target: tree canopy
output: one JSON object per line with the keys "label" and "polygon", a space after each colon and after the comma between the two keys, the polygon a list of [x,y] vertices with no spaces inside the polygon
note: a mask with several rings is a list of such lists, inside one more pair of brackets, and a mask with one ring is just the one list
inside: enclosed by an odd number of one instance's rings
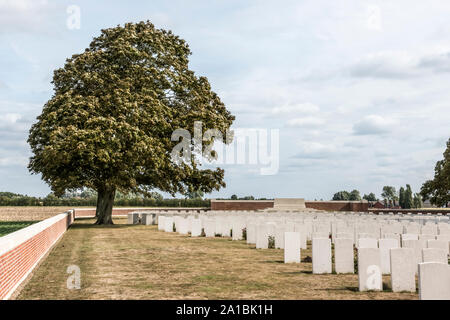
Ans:
{"label": "tree canopy", "polygon": [[435,166],[435,174],[433,179],[425,182],[422,187],[420,193],[424,200],[430,200],[431,203],[440,207],[445,206],[450,202],[450,138],[447,142],[447,147],[443,154],[443,160],[438,161]]}
{"label": "tree canopy", "polygon": [[384,186],[382,191],[381,195],[383,198],[384,199],[394,201],[398,199],[397,195],[396,188],[392,186]]}
{"label": "tree canopy", "polygon": [[369,201],[377,201],[377,198],[375,194],[371,192],[372,193],[367,194],[369,195],[365,194],[364,193],[363,199]]}
{"label": "tree canopy", "polygon": [[359,193],[359,191],[355,189],[350,192],[349,199],[351,201],[361,201],[360,191]]}
{"label": "tree canopy", "polygon": [[[156,189],[173,194],[199,190],[207,193],[225,186],[223,169],[202,169],[194,154],[189,162],[174,162],[170,154],[176,143],[170,139],[174,131],[181,128],[187,130],[194,136],[194,122],[201,121],[203,130],[214,129],[224,132],[228,131],[234,119],[216,93],[212,91],[210,83],[206,77],[198,76],[188,68],[188,58],[191,52],[186,42],[169,31],[157,29],[147,21],[102,30],[85,51],[66,60],[64,67],[56,70],[53,77],[54,95],[44,106],[41,114],[31,129],[28,141],[34,155],[30,158],[29,169],[34,174],[40,173],[56,195],[61,197],[66,191],[87,187],[98,192],[97,210],[98,224],[111,224],[112,205],[116,191],[146,193]],[[203,151],[214,142],[210,139],[202,143]]]}
{"label": "tree canopy", "polygon": [[333,196],[332,200],[335,201],[344,201],[349,200],[350,196],[350,193],[347,191],[340,191],[336,193]]}

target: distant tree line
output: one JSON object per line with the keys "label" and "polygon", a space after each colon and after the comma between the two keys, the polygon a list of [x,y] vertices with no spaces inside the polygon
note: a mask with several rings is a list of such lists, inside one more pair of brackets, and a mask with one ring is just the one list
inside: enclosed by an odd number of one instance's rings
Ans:
{"label": "distant tree line", "polygon": [[[408,183],[405,188],[401,187],[398,193],[395,187],[391,186],[384,186],[381,195],[383,199],[384,203],[386,207],[392,207],[398,205],[404,209],[419,208],[423,208],[423,203],[421,195],[418,193],[413,193],[410,185]],[[346,191],[340,191],[334,194],[332,201],[360,201],[363,199],[371,202],[380,201],[374,193],[365,194],[362,198],[359,191],[356,189],[350,192]]]}
{"label": "distant tree line", "polygon": [[[79,207],[86,206],[95,207],[97,203],[97,193],[91,190],[87,189],[86,190],[67,192],[61,197],[57,197],[52,193],[43,198],[24,195],[8,192],[0,192],[0,206],[68,206]],[[194,195],[188,195],[183,199],[164,199],[163,196],[156,192],[151,193],[151,197],[145,197],[141,195],[131,193],[125,194],[118,192],[114,204],[115,206],[126,207],[210,207],[210,200],[198,197],[190,198]]]}
{"label": "distant tree line", "polygon": [[[334,201],[361,201],[362,199],[359,191],[355,189],[355,190],[349,192],[347,191],[340,191],[334,194],[334,195],[332,199]],[[365,197],[367,196],[365,195],[364,195]]]}

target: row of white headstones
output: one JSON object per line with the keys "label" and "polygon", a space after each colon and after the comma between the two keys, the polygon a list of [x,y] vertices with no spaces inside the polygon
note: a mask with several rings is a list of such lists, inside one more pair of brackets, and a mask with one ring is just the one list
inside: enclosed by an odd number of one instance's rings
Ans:
{"label": "row of white headstones", "polygon": [[301,263],[301,250],[307,248],[307,240],[312,242],[312,273],[317,274],[333,273],[332,262],[334,252],[334,270],[336,274],[355,273],[355,247],[360,291],[383,291],[382,275],[390,275],[392,292],[416,292],[416,276],[418,276],[419,292],[420,299],[441,299],[450,300],[450,267],[448,263],[450,248],[450,225],[448,217],[431,217],[411,215],[404,217],[386,216],[376,216],[363,213],[357,214],[353,213],[275,212],[227,212],[219,211],[196,215],[180,214],[130,213],[128,223],[158,224],[158,229],[168,232],[176,232],[194,237],[216,237],[221,236],[230,237],[234,240],[245,240],[249,244],[254,244],[257,249],[268,249],[271,243],[275,249],[284,249],[284,263]]}

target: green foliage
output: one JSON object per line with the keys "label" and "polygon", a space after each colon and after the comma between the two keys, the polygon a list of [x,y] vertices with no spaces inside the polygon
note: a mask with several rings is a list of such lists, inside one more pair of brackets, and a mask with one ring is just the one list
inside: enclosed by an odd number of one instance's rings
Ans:
{"label": "green foliage", "polygon": [[405,202],[406,195],[406,191],[404,187],[401,187],[399,191],[399,204],[401,208],[405,208],[406,203]]}
{"label": "green foliage", "polygon": [[204,192],[200,191],[202,190],[198,190],[196,191],[192,191],[188,192],[185,194],[186,198],[191,199],[202,199],[204,195]]}
{"label": "green foliage", "polygon": [[351,201],[361,201],[361,199],[360,192],[358,190],[354,190],[350,192],[349,199]]}
{"label": "green foliage", "polygon": [[422,208],[423,206],[423,204],[421,196],[419,193],[415,193],[414,196],[413,200],[414,208]]}
{"label": "green foliage", "polygon": [[238,199],[237,195],[233,194],[230,199],[233,200],[238,200]]}
{"label": "green foliage", "polygon": [[376,201],[378,200],[375,194],[373,193],[369,193],[368,195],[364,194],[363,199],[369,201]]}
{"label": "green foliage", "polygon": [[9,192],[1,192],[0,195],[0,206],[40,206],[43,204],[41,199],[24,195],[17,194]]}
{"label": "green foliage", "polygon": [[413,208],[413,193],[410,185],[408,184],[407,183],[405,192],[404,207],[402,208],[406,209],[410,209]]}
{"label": "green foliage", "polygon": [[425,182],[422,187],[420,193],[424,201],[425,200],[429,200],[433,204],[440,207],[447,206],[450,201],[450,138],[447,142],[447,147],[443,155],[444,158],[436,163],[435,170],[435,174],[433,179]]}
{"label": "green foliage", "polygon": [[395,187],[391,186],[384,186],[382,190],[382,191],[381,195],[383,199],[389,200],[394,202],[394,201],[398,200],[396,189]]}
{"label": "green foliage", "polygon": [[332,200],[335,201],[360,201],[361,199],[360,192],[356,189],[350,192],[346,191],[341,191],[334,194]]}
{"label": "green foliage", "polygon": [[255,197],[250,195],[251,196],[247,196],[241,197],[237,200],[255,200]]}
{"label": "green foliage", "polygon": [[[55,71],[53,79],[54,95],[44,106],[41,114],[31,129],[28,141],[33,152],[28,169],[34,174],[42,174],[42,179],[50,185],[55,195],[60,197],[68,190],[88,188],[100,193],[114,196],[116,190],[126,193],[131,192],[147,194],[156,188],[174,195],[177,191],[182,194],[192,189],[210,192],[225,186],[223,169],[200,169],[194,157],[189,164],[172,162],[171,151],[178,142],[171,141],[171,135],[176,129],[183,128],[193,133],[194,121],[202,121],[203,130],[216,129],[226,133],[234,119],[216,93],[212,91],[207,78],[197,76],[188,67],[190,50],[186,42],[171,32],[156,28],[147,21],[102,30],[85,51],[68,59],[63,67]],[[202,146],[204,151],[214,141],[205,141]]]}
{"label": "green foliage", "polygon": [[350,193],[346,191],[342,191],[335,193],[332,199],[334,201],[348,201],[350,198]]}

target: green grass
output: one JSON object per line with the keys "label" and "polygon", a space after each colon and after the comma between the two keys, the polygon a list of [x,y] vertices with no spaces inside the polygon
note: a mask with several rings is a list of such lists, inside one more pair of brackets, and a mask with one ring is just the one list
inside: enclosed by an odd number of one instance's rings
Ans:
{"label": "green grass", "polygon": [[0,222],[0,237],[4,236],[8,234],[16,231],[29,226],[39,221],[9,221],[7,222]]}

